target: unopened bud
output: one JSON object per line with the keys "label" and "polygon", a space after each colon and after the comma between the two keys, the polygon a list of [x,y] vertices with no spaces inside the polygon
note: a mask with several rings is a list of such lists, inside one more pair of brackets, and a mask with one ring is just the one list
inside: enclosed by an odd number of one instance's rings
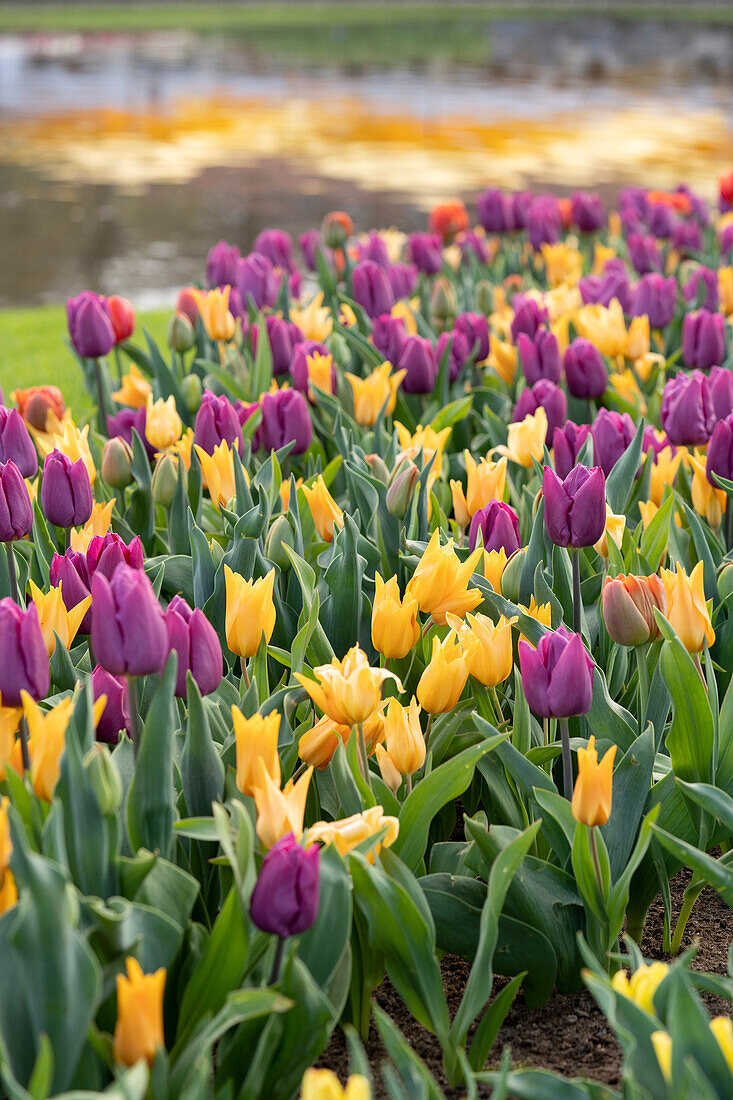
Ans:
{"label": "unopened bud", "polygon": [[101,477],[112,488],[121,489],[130,484],[132,480],[133,453],[129,445],[121,437],[117,436],[109,439],[105,444],[102,455],[101,470]]}
{"label": "unopened bud", "polygon": [[487,316],[493,311],[494,305],[494,289],[491,283],[487,280],[483,279],[478,282],[476,288],[476,305],[479,312]]}
{"label": "unopened bud", "polygon": [[526,548],[518,548],[509,558],[501,576],[501,594],[507,599],[514,603],[519,603],[521,578],[527,553]]}
{"label": "unopened bud", "polygon": [[433,284],[430,297],[430,312],[432,317],[440,321],[452,321],[458,311],[458,303],[455,289],[451,281],[445,277],[439,277]]}
{"label": "unopened bud", "polygon": [[106,816],[111,816],[116,814],[122,802],[123,794],[123,785],[118,766],[108,748],[104,744],[96,743],[90,750],[84,760],[84,766],[102,812]]}
{"label": "unopened bud", "polygon": [[387,492],[386,501],[388,511],[394,516],[398,518],[404,517],[410,503],[413,491],[418,478],[419,472],[416,465],[410,462],[392,482]]}
{"label": "unopened bud", "polygon": [[656,575],[646,577],[621,574],[614,578],[607,577],[602,592],[602,607],[604,623],[611,639],[619,644],[629,646],[644,645],[656,639],[659,633],[654,613],[656,608],[666,615],[667,605],[665,590],[660,578]]}
{"label": "unopened bud", "polygon": [[724,600],[733,593],[733,561],[725,561],[720,567],[717,574],[718,590],[721,600]]}
{"label": "unopened bud", "polygon": [[[178,479],[178,467],[180,459],[175,459],[171,454],[165,454],[157,461],[152,478],[152,493],[155,503],[160,505],[167,509],[172,505],[175,495]],[[184,467],[183,476],[187,480],[187,475]]]}
{"label": "unopened bud", "polygon": [[170,348],[181,354],[189,350],[195,342],[195,329],[188,316],[181,312],[176,312],[170,320],[167,333],[167,341]]}
{"label": "unopened bud", "polygon": [[370,468],[372,475],[382,482],[384,485],[388,485],[390,481],[390,472],[381,456],[374,454],[365,455],[365,460]]}
{"label": "unopened bud", "polygon": [[325,246],[331,249],[343,249],[347,240],[353,233],[353,224],[348,214],[340,211],[334,211],[329,213],[324,217],[321,228],[321,233]]}
{"label": "unopened bud", "polygon": [[180,389],[189,412],[193,413],[197,412],[200,406],[202,397],[203,389],[200,378],[194,374],[189,374],[183,378],[180,384]]}
{"label": "unopened bud", "polygon": [[285,545],[295,549],[295,538],[292,527],[285,515],[280,515],[274,521],[268,533],[265,544],[265,553],[268,559],[285,572],[291,567],[292,562],[285,549]]}

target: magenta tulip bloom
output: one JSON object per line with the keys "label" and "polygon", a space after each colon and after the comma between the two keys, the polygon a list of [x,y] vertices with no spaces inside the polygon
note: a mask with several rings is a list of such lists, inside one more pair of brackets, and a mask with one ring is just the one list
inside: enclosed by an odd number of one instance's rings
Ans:
{"label": "magenta tulip bloom", "polygon": [[553,457],[555,469],[560,478],[565,479],[575,464],[579,454],[590,432],[590,426],[586,424],[578,425],[571,421],[566,421],[561,428],[556,428],[553,433],[552,440]]}
{"label": "magenta tulip bloom", "polygon": [[733,410],[733,372],[727,368],[715,366],[710,369],[708,376],[714,412],[716,420],[725,419]]}
{"label": "magenta tulip bloom", "polygon": [[701,307],[709,311],[717,311],[719,306],[718,277],[718,271],[701,265],[690,277],[682,289],[684,298],[687,303],[694,305],[698,300]]}
{"label": "magenta tulip bloom", "polygon": [[143,566],[143,553],[142,544],[139,536],[134,536],[128,545],[116,532],[109,532],[103,536],[94,536],[91,540],[87,549],[86,560],[90,579],[98,572],[110,580],[120,563],[135,569],[142,570]]}
{"label": "magenta tulip bloom", "polygon": [[661,254],[657,246],[655,237],[638,233],[630,233],[627,240],[629,256],[634,267],[640,275],[655,271],[661,271],[663,266]]}
{"label": "magenta tulip bloom", "polygon": [[[84,553],[68,548],[63,555],[55,553],[51,562],[49,582],[52,587],[62,586],[62,596],[65,607],[69,610],[75,607],[91,594],[91,582],[87,561],[87,557]],[[79,627],[79,634],[88,634],[91,629],[91,607],[86,613]]]}
{"label": "magenta tulip bloom", "polygon": [[468,346],[469,355],[476,346],[475,358],[474,362],[481,363],[488,357],[490,349],[490,338],[487,318],[483,314],[466,312],[458,315],[455,320],[453,328],[464,335]]}
{"label": "magenta tulip bloom", "polygon": [[7,543],[25,537],[32,530],[33,512],[28,489],[20,471],[13,461],[0,462],[0,542]]}
{"label": "magenta tulip bloom", "polygon": [[253,245],[253,251],[265,256],[271,263],[275,267],[291,272],[295,269],[292,238],[286,231],[279,229],[265,228],[257,236]]}
{"label": "magenta tulip bloom", "polygon": [[256,309],[272,308],[276,305],[281,282],[281,275],[276,271],[268,258],[259,252],[252,252],[248,256],[240,258],[237,262],[237,273],[236,284],[242,301],[243,307],[246,311],[251,297]]}
{"label": "magenta tulip bloom", "polygon": [[91,517],[93,502],[92,491],[88,472],[82,458],[78,459],[74,462],[59,450],[54,450],[45,458],[41,488],[41,503],[46,518],[50,523],[63,528],[69,528],[82,525]]}
{"label": "magenta tulip bloom", "polygon": [[296,390],[289,389],[265,394],[261,401],[262,421],[257,430],[258,446],[263,446],[267,452],[277,450],[291,442],[295,442],[291,454],[301,454],[307,451],[312,439],[313,431],[312,423],[306,400],[302,394]]}
{"label": "magenta tulip bloom", "polygon": [[353,296],[356,303],[362,307],[371,318],[390,312],[394,303],[394,293],[386,270],[378,264],[371,260],[364,260],[355,266],[352,274]]}
{"label": "magenta tulip bloom", "polygon": [[121,731],[131,732],[131,727],[128,683],[124,677],[117,677],[103,669],[101,665],[97,665],[93,671],[91,679],[95,702],[102,695],[106,695],[106,705],[96,729],[96,739],[101,742],[116,745]]}
{"label": "magenta tulip bloom", "polygon": [[600,398],[605,392],[608,380],[606,368],[602,355],[592,342],[579,337],[569,345],[564,354],[563,362],[569,394],[577,398],[586,400]]}
{"label": "magenta tulip bloom", "polygon": [[712,474],[733,481],[733,415],[729,415],[716,424],[707,448],[706,459],[706,473],[709,482],[717,488],[719,487]]}
{"label": "magenta tulip bloom", "polygon": [[725,359],[725,322],[722,314],[701,309],[696,312],[686,314],[683,320],[682,337],[682,354],[685,365],[690,368],[704,370],[716,365],[720,365]]}
{"label": "magenta tulip bloom", "polygon": [[372,324],[372,342],[383,358],[394,365],[398,363],[402,348],[407,335],[402,318],[394,317],[387,312],[374,318]]}
{"label": "magenta tulip bloom", "polygon": [[413,294],[417,283],[418,271],[416,265],[400,262],[388,265],[386,270],[395,299],[408,298]]}
{"label": "magenta tulip bloom", "polygon": [[627,273],[622,261],[618,260],[609,260],[605,266],[602,275],[590,275],[582,277],[578,283],[582,299],[584,304],[600,304],[607,308],[614,298],[618,299],[624,312],[629,312],[631,306],[632,292]]}
{"label": "magenta tulip bloom", "polygon": [[579,634],[569,632],[561,625],[557,630],[544,633],[536,649],[525,641],[520,641],[518,649],[523,689],[531,710],[540,718],[565,718],[588,713],[592,704],[594,663],[587,651]]}
{"label": "magenta tulip bloom", "polygon": [[208,253],[206,264],[206,274],[207,284],[210,289],[227,286],[235,286],[237,277],[237,264],[240,258],[240,251],[237,246],[231,245],[221,239]]}
{"label": "magenta tulip bloom", "polygon": [[687,258],[693,253],[703,250],[703,240],[701,231],[699,226],[695,221],[685,220],[676,223],[672,237],[672,248],[680,253],[682,258]]}
{"label": "magenta tulip bloom", "polygon": [[561,361],[558,342],[554,334],[546,329],[540,329],[533,339],[523,333],[518,336],[518,347],[522,371],[528,385],[532,386],[543,378],[557,384],[560,380],[561,372]]}
{"label": "magenta tulip bloom", "polygon": [[187,698],[186,674],[190,670],[202,696],[215,691],[221,681],[223,672],[223,661],[221,645],[215,630],[200,608],[192,609],[182,597],[175,595],[165,612],[165,619],[171,653],[175,649],[178,659],[175,695],[182,698]]}
{"label": "magenta tulip bloom", "polygon": [[204,390],[202,401],[196,416],[194,427],[194,441],[210,456],[222,441],[226,441],[230,448],[237,444],[241,455],[243,451],[243,436],[236,410],[227,397],[219,396],[208,390]]}
{"label": "magenta tulip bloom", "polygon": [[84,291],[76,297],[67,301],[67,319],[70,338],[77,353],[83,358],[97,359],[108,354],[117,343],[107,300],[89,291]]}
{"label": "magenta tulip bloom", "polygon": [[512,416],[512,422],[522,422],[527,415],[535,413],[539,407],[544,408],[547,416],[547,429],[546,438],[551,440],[556,429],[561,428],[567,417],[567,400],[564,392],[553,382],[548,379],[540,379],[531,387],[525,387],[522,391],[516,404]]}
{"label": "magenta tulip bloom", "polygon": [[[324,344],[314,340],[304,340],[295,346],[290,368],[294,387],[303,394],[307,394],[309,389],[309,377],[308,358],[316,354],[325,357],[332,354]],[[337,384],[337,378],[335,366],[331,366],[331,391],[335,393]]]}
{"label": "magenta tulip bloom", "polygon": [[[287,374],[290,369],[296,347],[306,339],[298,326],[274,315],[269,315],[265,321],[272,359],[273,375]],[[258,342],[258,325],[251,326],[250,334],[252,353],[256,358]]]}
{"label": "magenta tulip bloom", "polygon": [[449,359],[449,376],[451,382],[455,381],[469,357],[470,349],[467,339],[461,331],[455,329],[451,332],[445,332],[440,335],[436,344],[436,359],[440,366],[446,348],[450,342]]}
{"label": "magenta tulip bloom", "polygon": [[250,914],[252,921],[260,930],[283,938],[306,931],[316,922],[319,906],[320,847],[315,844],[306,851],[295,839],[293,834],[289,833],[278,841],[265,856],[251,897]]}
{"label": "magenta tulip bloom", "polygon": [[641,278],[634,288],[630,312],[634,316],[647,315],[651,329],[662,329],[672,322],[675,311],[677,295],[677,283],[674,277],[665,278],[657,273],[648,273]]}
{"label": "magenta tulip bloom", "polygon": [[120,563],[109,580],[98,570],[92,578],[92,616],[91,645],[96,659],[105,670],[116,675],[137,676],[162,672],[169,653],[169,643],[164,614],[145,572]]}
{"label": "magenta tulip bloom", "polygon": [[680,373],[666,382],[661,405],[661,424],[671,442],[680,445],[704,445],[711,436],[715,423],[715,418],[710,381],[700,370],[695,370],[688,374]]}
{"label": "magenta tulip bloom", "polygon": [[511,197],[498,189],[488,189],[477,198],[477,212],[479,221],[488,234],[498,234],[514,230],[514,222],[513,207]]}
{"label": "magenta tulip bloom", "polygon": [[405,338],[397,366],[400,370],[404,369],[406,373],[402,381],[402,388],[406,393],[417,394],[432,393],[436,381],[438,370],[438,364],[433,346],[428,339],[417,335],[412,335]]}
{"label": "magenta tulip bloom", "polygon": [[50,683],[49,662],[39,620],[37,608],[32,602],[24,612],[11,598],[0,599],[0,637],[2,641],[2,659],[0,663],[0,695],[4,706],[18,707],[22,705],[21,691],[27,691],[35,701],[47,696]]}
{"label": "magenta tulip bloom", "polygon": [[441,237],[437,234],[423,233],[412,233],[408,241],[408,255],[411,262],[416,265],[419,271],[429,276],[434,275],[441,271],[443,265]]}
{"label": "magenta tulip bloom", "polygon": [[17,409],[9,409],[0,404],[0,462],[13,461],[18,468],[23,478],[33,478],[38,471],[38,459],[35,447],[25,423]]}
{"label": "magenta tulip bloom", "polygon": [[528,299],[521,295],[516,295],[512,303],[515,312],[511,324],[510,329],[513,341],[516,343],[521,332],[533,339],[541,325],[548,322],[549,317],[546,309],[538,305],[534,299]]}
{"label": "magenta tulip bloom", "polygon": [[561,480],[549,465],[544,468],[543,477],[544,517],[546,531],[554,544],[565,547],[585,547],[594,545],[603,535],[606,520],[605,477],[601,467],[590,469],[582,465],[574,466],[565,479]]}
{"label": "magenta tulip bloom", "polygon": [[480,530],[484,548],[489,551],[504,549],[508,557],[522,546],[518,518],[515,511],[506,503],[493,499],[483,508],[475,512],[472,518],[469,533],[469,545],[472,553],[476,547]]}
{"label": "magenta tulip bloom", "polygon": [[582,233],[593,233],[602,227],[605,219],[605,212],[602,200],[597,193],[576,192],[572,195],[571,204],[571,214],[573,222]]}
{"label": "magenta tulip bloom", "polygon": [[636,428],[633,421],[628,413],[621,414],[605,409],[601,409],[595,419],[591,428],[594,445],[594,459],[601,468],[606,476],[610,474],[619,458],[624,454],[634,437]]}
{"label": "magenta tulip bloom", "polygon": [[544,243],[555,244],[559,239],[562,224],[557,201],[554,196],[546,195],[540,195],[535,198],[530,205],[527,225],[531,247],[538,252]]}
{"label": "magenta tulip bloom", "polygon": [[370,260],[387,269],[390,263],[386,243],[377,231],[373,230],[368,233],[366,241],[358,241],[356,245],[357,261]]}

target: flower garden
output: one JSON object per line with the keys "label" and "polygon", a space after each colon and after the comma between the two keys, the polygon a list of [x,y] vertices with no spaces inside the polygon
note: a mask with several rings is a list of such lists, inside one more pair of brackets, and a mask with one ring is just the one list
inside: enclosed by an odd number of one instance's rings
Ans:
{"label": "flower garden", "polygon": [[[733,1097],[733,958],[707,973],[681,944],[698,905],[733,906],[733,361],[733,176],[721,182],[717,211],[683,185],[673,192],[626,189],[609,213],[598,196],[484,192],[471,212],[457,200],[434,208],[426,232],[360,231],[339,211],[299,239],[265,228],[247,255],[223,240],[211,249],[197,284],[180,290],[164,347],[139,330],[129,301],[85,291],[68,301],[68,350],[97,408],[92,423],[80,424],[53,381],[7,394],[0,412],[0,606],[0,1080],[11,1100],[105,1096],[134,1100],[350,1100],[457,1097],[662,1100]],[[517,1003],[531,1012],[587,989],[622,1051],[616,1085],[514,1059],[499,1033]],[[376,996],[385,983],[437,1054],[430,1067]],[[449,1002],[441,962],[462,959],[462,988]],[[649,906],[663,913],[656,942],[641,950]]]}

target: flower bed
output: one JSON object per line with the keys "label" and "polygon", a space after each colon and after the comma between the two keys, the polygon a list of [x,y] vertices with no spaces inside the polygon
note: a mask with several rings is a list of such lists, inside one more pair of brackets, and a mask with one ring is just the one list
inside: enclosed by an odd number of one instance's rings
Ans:
{"label": "flower bed", "polygon": [[[263,230],[249,255],[222,241],[209,252],[204,282],[180,291],[165,347],[137,331],[131,303],[87,291],[68,301],[69,342],[97,408],[93,424],[79,425],[53,383],[15,392],[0,412],[0,638],[0,766],[0,1074],[8,1096],[356,1098],[429,1096],[617,1097],[618,1074],[565,1078],[503,1046],[520,1020],[587,987],[575,1027],[603,1014],[621,1049],[623,1096],[733,1095],[733,975],[724,942],[702,971],[683,937],[701,892],[715,890],[726,914],[733,898],[729,848],[733,834],[733,523],[733,360],[730,337],[733,180],[722,181],[719,215],[691,192],[626,191],[608,216],[596,195],[481,194],[474,228],[461,202],[436,207],[426,233],[354,232],[349,216],[334,212],[295,246],[284,232]],[[343,1090],[324,1058],[345,1069],[344,1041],[351,1075]]]}

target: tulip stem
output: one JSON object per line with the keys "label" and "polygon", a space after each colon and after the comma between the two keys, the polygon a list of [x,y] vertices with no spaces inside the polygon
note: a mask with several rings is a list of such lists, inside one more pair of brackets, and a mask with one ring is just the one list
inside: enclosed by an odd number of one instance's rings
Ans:
{"label": "tulip stem", "polygon": [[130,721],[131,727],[131,738],[133,742],[135,759],[137,758],[141,736],[141,731],[139,709],[139,703],[137,685],[137,678],[129,674],[127,678],[129,693]]}
{"label": "tulip stem", "polygon": [[104,436],[108,435],[107,413],[102,372],[102,368],[100,360],[98,358],[94,360],[97,386],[98,404],[98,416],[100,433]]}
{"label": "tulip stem", "polygon": [[733,506],[728,498],[726,502],[725,535],[725,550],[728,551],[733,547]]}
{"label": "tulip stem", "polygon": [[16,569],[15,560],[12,542],[6,542],[5,546],[8,568],[10,597],[17,605],[18,601],[18,590]]}
{"label": "tulip stem", "polygon": [[240,656],[240,661],[242,674],[242,678],[244,681],[246,690],[249,690],[250,684],[250,679],[248,674],[247,667],[246,659]]}
{"label": "tulip stem", "polygon": [[114,357],[115,361],[118,380],[120,387],[123,385],[122,380],[123,376],[122,367],[122,363],[119,348],[118,346],[115,346],[114,351]]}
{"label": "tulip stem", "polygon": [[64,553],[69,549],[71,540],[71,528],[64,528]]}
{"label": "tulip stem", "polygon": [[573,629],[575,633],[581,634],[581,619],[582,603],[580,583],[580,564],[579,551],[576,547],[570,550],[572,565],[573,595]]}
{"label": "tulip stem", "polygon": [[594,867],[596,880],[601,900],[605,899],[597,845],[596,830],[594,826],[589,826],[589,838],[591,855]]}
{"label": "tulip stem", "polygon": [[559,718],[562,751],[563,777],[564,796],[568,801],[572,800],[573,787],[572,774],[572,763],[569,739],[569,731],[567,718]]}
{"label": "tulip stem", "polygon": [[406,793],[407,798],[412,792],[412,777],[410,773],[405,776]]}
{"label": "tulip stem", "polygon": [[428,718],[425,735],[425,746],[427,751],[428,745],[432,727],[433,719],[433,714],[431,713]]}
{"label": "tulip stem", "polygon": [[29,749],[29,736],[27,722],[25,714],[21,718],[19,729],[19,737],[21,748],[21,753],[23,769],[24,773],[29,772],[31,767],[31,763]]}
{"label": "tulip stem", "polygon": [[361,772],[365,781],[369,786],[369,771],[368,758],[363,723],[359,722],[357,725],[357,731],[359,755],[359,763]]}
{"label": "tulip stem", "polygon": [[279,978],[286,941],[286,937],[279,936],[277,942],[271,975],[269,984],[272,985],[276,984]]}
{"label": "tulip stem", "polygon": [[635,646],[635,651],[638,674],[638,693],[639,697],[638,732],[639,737],[643,732],[645,727],[645,719],[649,694],[649,675],[646,657],[643,646]]}
{"label": "tulip stem", "polygon": [[504,718],[496,687],[491,687],[491,696],[493,701],[497,716],[499,727],[504,723]]}

